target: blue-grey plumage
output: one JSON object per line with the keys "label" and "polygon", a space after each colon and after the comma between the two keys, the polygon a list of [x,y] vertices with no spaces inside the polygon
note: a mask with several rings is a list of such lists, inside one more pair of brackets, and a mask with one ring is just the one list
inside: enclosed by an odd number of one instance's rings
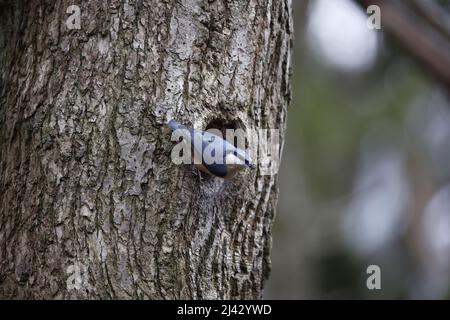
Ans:
{"label": "blue-grey plumage", "polygon": [[170,129],[174,130],[179,129],[188,129],[187,127],[183,125],[172,119],[173,120],[171,120],[166,124],[168,125]]}
{"label": "blue-grey plumage", "polygon": [[240,149],[218,136],[208,132],[193,129],[181,124],[174,120],[170,120],[167,126],[173,130],[177,130],[181,129],[182,135],[186,143],[191,145],[192,156],[194,163],[200,170],[218,177],[225,178],[230,178],[237,172],[245,168],[255,168],[250,157],[244,150]]}

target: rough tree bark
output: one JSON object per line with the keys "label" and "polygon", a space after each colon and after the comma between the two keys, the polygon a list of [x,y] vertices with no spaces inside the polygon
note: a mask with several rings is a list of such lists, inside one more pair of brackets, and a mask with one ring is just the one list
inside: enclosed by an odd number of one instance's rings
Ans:
{"label": "rough tree bark", "polygon": [[[164,124],[167,117],[174,117],[188,124],[196,124],[203,129],[211,122],[225,127],[229,124],[246,129],[278,128],[284,136],[287,106],[290,99],[289,77],[292,24],[290,0],[136,1],[74,1],[0,0],[0,284],[0,298],[260,298],[270,269],[271,228],[277,197],[276,176],[263,176],[260,171],[245,171],[230,181],[208,178],[201,182],[187,166],[175,166],[170,160],[170,151],[173,146]],[[66,22],[70,15],[66,9],[76,3],[81,9],[81,29],[68,29]]]}

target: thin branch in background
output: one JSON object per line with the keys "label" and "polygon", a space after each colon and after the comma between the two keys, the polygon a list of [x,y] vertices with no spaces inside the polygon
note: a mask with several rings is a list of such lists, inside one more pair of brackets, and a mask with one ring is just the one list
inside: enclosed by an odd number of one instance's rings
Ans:
{"label": "thin branch in background", "polygon": [[430,1],[413,1],[409,2],[394,0],[387,1],[379,0],[356,0],[365,7],[372,5],[378,5],[381,10],[382,28],[397,38],[408,51],[412,55],[419,60],[426,69],[431,74],[446,87],[447,90],[450,94],[450,40],[449,25],[450,17],[449,13],[444,10],[439,10],[440,6]]}
{"label": "thin branch in background", "polygon": [[450,41],[450,17],[447,11],[443,9],[440,5],[433,1],[413,0],[412,3],[416,12],[422,16],[429,23],[440,32]]}

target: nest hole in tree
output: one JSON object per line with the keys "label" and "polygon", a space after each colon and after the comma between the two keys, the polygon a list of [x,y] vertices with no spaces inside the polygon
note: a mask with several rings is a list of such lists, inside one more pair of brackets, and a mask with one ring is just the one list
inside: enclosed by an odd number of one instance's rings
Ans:
{"label": "nest hole in tree", "polygon": [[[227,135],[227,129],[236,130],[241,129],[245,133],[245,128],[244,124],[240,119],[236,120],[228,120],[216,118],[210,121],[205,128],[205,131],[212,130],[219,130],[221,133],[221,138],[225,139],[236,147],[243,148],[247,147],[247,140],[244,135],[244,141],[245,146],[239,144],[238,139],[236,135]],[[210,132],[215,134],[218,132]]]}

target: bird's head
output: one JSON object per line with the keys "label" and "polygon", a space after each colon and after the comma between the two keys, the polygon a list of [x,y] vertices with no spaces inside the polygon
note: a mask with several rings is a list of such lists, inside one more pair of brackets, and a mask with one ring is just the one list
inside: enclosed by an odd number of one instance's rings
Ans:
{"label": "bird's head", "polygon": [[244,151],[240,149],[235,148],[235,149],[228,152],[225,159],[227,167],[236,170],[238,170],[246,168],[254,169],[256,167],[251,158],[249,154]]}

